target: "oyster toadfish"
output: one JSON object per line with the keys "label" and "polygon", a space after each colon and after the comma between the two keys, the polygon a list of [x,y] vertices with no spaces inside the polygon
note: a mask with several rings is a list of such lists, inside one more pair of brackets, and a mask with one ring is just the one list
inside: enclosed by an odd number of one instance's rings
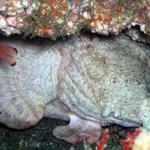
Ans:
{"label": "oyster toadfish", "polygon": [[84,140],[90,143],[96,142],[100,135],[102,126],[113,124],[119,124],[128,127],[134,126],[132,127],[142,126],[150,131],[150,50],[149,46],[132,42],[124,35],[122,34],[117,37],[110,38],[101,38],[95,37],[91,40],[85,35],[75,36],[65,41],[58,41],[53,43],[48,40],[29,41],[4,39],[0,42],[17,48],[18,53],[16,57],[16,65],[12,67],[8,64],[2,61],[0,63],[0,122],[12,128],[21,129],[34,125],[43,117],[57,118],[70,121],[69,125],[56,127],[53,132],[56,137],[67,141],[73,143]]}

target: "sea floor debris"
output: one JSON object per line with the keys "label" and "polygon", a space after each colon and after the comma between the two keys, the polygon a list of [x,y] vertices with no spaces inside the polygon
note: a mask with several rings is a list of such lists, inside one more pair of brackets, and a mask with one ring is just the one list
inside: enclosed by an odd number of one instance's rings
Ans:
{"label": "sea floor debris", "polygon": [[[88,147],[87,145],[83,145],[83,143],[79,143],[74,145],[58,140],[52,136],[51,137],[51,133],[53,129],[56,125],[62,124],[62,121],[56,120],[46,119],[44,119],[41,121],[35,126],[25,130],[19,131],[8,128],[3,125],[0,124],[0,134],[1,132],[0,141],[0,150],[44,150],[59,150],[57,149],[66,150],[86,150],[88,149],[84,149]],[[120,126],[111,126],[109,129],[109,137],[108,139],[106,148],[103,150],[123,150],[123,146],[119,142],[120,139],[125,139],[126,137],[126,133],[129,132],[133,133],[134,132],[134,128],[124,128]],[[93,150],[97,150],[97,145],[92,145],[89,149]],[[63,122],[64,125],[68,122]],[[49,122],[51,122],[51,126],[50,127]]]}

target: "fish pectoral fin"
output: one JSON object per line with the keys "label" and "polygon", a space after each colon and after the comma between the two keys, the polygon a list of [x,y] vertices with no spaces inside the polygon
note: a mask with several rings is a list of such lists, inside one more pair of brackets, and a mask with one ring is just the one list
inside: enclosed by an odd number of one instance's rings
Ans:
{"label": "fish pectoral fin", "polygon": [[16,60],[15,57],[17,53],[17,52],[16,48],[12,47],[8,45],[2,44],[0,44],[0,59],[4,60],[5,61],[11,65],[14,66],[16,64]]}
{"label": "fish pectoral fin", "polygon": [[101,134],[101,127],[98,123],[87,120],[82,119],[75,115],[70,115],[70,123],[68,125],[64,126],[60,126],[56,127],[53,131],[53,134],[56,138],[61,139],[74,144],[78,142],[82,142],[83,141],[89,144],[92,144],[97,142]]}

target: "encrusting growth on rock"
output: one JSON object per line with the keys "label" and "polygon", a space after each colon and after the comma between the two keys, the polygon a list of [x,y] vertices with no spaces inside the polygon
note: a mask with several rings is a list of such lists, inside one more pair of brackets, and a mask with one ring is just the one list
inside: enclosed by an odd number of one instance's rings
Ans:
{"label": "encrusting growth on rock", "polygon": [[117,34],[124,29],[127,28],[138,25],[140,28],[140,30],[146,34],[150,34],[150,25],[149,27],[150,19],[150,4],[149,0],[121,0],[117,1],[113,0],[4,0],[6,1],[0,0],[0,29],[4,34],[8,35],[16,33],[20,34],[23,33],[27,36],[29,34],[33,36],[48,37],[55,38],[61,36],[73,34],[78,32],[84,28],[90,29],[93,33],[94,32],[106,35],[110,33]]}

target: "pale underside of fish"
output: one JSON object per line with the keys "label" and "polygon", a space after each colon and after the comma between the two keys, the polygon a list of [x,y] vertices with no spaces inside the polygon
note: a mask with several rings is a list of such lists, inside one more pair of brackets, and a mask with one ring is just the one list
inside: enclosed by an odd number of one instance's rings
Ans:
{"label": "pale underside of fish", "polygon": [[101,132],[101,126],[104,126],[112,124],[117,124],[128,127],[134,126],[132,127],[142,126],[148,130],[150,130],[150,47],[130,41],[131,40],[122,34],[117,37],[102,38],[98,37],[90,39],[85,35],[75,36],[72,38],[62,41],[52,42],[49,40],[39,40],[30,42],[23,40],[11,39],[3,38],[0,42],[17,48],[18,53],[16,56],[16,66],[11,66],[1,60],[0,63],[0,122],[12,128],[21,129],[29,127],[36,124],[43,117],[55,118],[70,121],[69,125],[56,127],[53,132],[56,137],[67,141],[73,143],[84,140],[89,143],[93,143],[97,141]]}

